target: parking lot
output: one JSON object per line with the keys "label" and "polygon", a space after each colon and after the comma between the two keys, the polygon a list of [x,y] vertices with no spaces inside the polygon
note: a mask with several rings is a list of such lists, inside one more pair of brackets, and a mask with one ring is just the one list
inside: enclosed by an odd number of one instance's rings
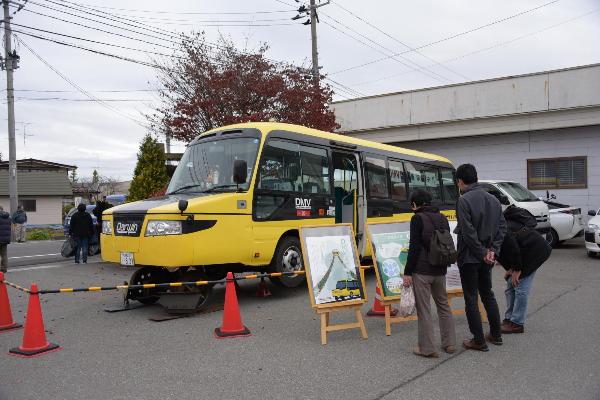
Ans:
{"label": "parking lot", "polygon": [[[459,351],[436,359],[425,359],[414,356],[410,350],[416,342],[417,322],[394,324],[390,338],[385,336],[383,319],[365,318],[369,340],[360,339],[358,331],[331,332],[327,346],[320,345],[318,317],[311,308],[306,287],[284,290],[270,285],[273,295],[268,298],[255,298],[256,281],[244,282],[238,294],[243,321],[254,335],[247,338],[218,340],[213,337],[213,330],[221,324],[222,312],[218,311],[160,322],[150,321],[150,317],[166,314],[158,305],[117,313],[106,313],[103,309],[121,304],[122,294],[117,292],[42,295],[42,305],[48,340],[64,347],[60,351],[32,359],[15,358],[8,355],[8,349],[20,345],[22,330],[0,335],[0,399],[14,400],[38,398],[57,399],[269,399],[273,398],[316,399],[444,399],[449,398],[598,399],[600,395],[600,316],[597,303],[600,293],[600,258],[587,258],[582,241],[572,241],[557,249],[537,275],[532,291],[525,335],[504,335],[504,346],[491,346],[489,353]],[[133,269],[104,263],[94,256],[87,265],[66,261],[10,268],[6,280],[26,286],[35,281],[42,289],[115,285],[127,281]],[[8,288],[15,319],[22,322],[27,304],[27,295]],[[494,286],[502,312],[505,303],[501,267],[495,267]],[[457,338],[468,338],[466,318],[460,314],[456,319]],[[371,307],[374,291],[374,276],[368,273],[369,303],[363,306],[363,313]],[[219,286],[213,291],[212,304],[223,303],[224,286]],[[332,322],[352,320],[352,313],[337,313]]]}

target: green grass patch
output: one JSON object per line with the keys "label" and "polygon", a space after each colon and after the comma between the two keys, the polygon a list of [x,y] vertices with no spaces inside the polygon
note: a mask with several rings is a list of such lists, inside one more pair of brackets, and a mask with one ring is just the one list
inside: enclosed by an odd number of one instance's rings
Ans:
{"label": "green grass patch", "polygon": [[64,233],[63,229],[39,228],[33,229],[27,229],[27,240],[45,240],[60,239],[64,238]]}

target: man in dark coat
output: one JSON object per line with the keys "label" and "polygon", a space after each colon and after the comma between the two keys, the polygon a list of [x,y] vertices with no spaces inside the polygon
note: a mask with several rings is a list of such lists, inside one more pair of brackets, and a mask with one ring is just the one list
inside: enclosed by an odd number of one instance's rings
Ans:
{"label": "man in dark coat", "polygon": [[94,231],[92,218],[90,214],[86,212],[86,208],[85,204],[79,204],[77,208],[77,212],[74,213],[70,221],[70,235],[74,240],[76,245],[75,248],[75,263],[79,264],[80,254],[80,250],[82,253],[82,262],[87,263],[88,250],[89,246],[89,240],[92,236]]}
{"label": "man in dark coat", "polygon": [[537,223],[534,216],[526,210],[515,206],[510,206],[504,212],[508,228],[498,259],[499,263],[507,270],[505,277],[507,281],[507,287],[505,291],[507,306],[505,317],[501,327],[502,333],[508,334],[517,333],[523,333],[529,294],[537,269],[549,258],[552,249],[545,239],[534,229]]}
{"label": "man in dark coat", "polygon": [[96,202],[96,205],[93,211],[94,217],[95,215],[97,219],[96,232],[96,236],[98,246],[100,246],[99,236],[102,231],[102,215],[104,211],[114,206],[106,200],[106,196],[102,196],[102,200]]}
{"label": "man in dark coat", "polygon": [[2,206],[0,206],[0,272],[7,272],[8,261],[7,248],[11,240],[11,221],[10,214],[3,210]]}
{"label": "man in dark coat", "polygon": [[[495,257],[499,253],[506,229],[506,223],[503,216],[501,204],[494,196],[488,193],[479,185],[477,172],[474,166],[470,164],[463,164],[456,169],[456,177],[458,186],[462,194],[457,203],[457,227],[455,232],[458,236],[458,263],[465,304],[465,310],[470,331],[473,335],[472,339],[463,341],[463,346],[468,349],[483,351],[489,351],[486,340],[496,345],[502,345],[500,316],[496,299],[492,289],[491,270],[495,262]],[[489,319],[490,332],[484,336],[480,313],[478,306],[478,292]]]}
{"label": "man in dark coat", "polygon": [[13,216],[13,222],[15,225],[15,238],[18,243],[22,243],[26,241],[26,231],[27,215],[22,205],[17,206],[17,210]]}

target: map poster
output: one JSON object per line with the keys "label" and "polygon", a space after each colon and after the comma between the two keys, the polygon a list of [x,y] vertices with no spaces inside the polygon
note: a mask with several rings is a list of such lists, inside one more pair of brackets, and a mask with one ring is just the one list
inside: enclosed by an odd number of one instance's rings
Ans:
{"label": "map poster", "polygon": [[382,296],[384,300],[397,300],[401,297],[404,270],[406,263],[410,238],[409,231],[409,222],[397,223],[393,223],[380,223],[368,224],[368,233],[371,246],[375,270],[379,286],[382,290]]}
{"label": "map poster", "polygon": [[360,304],[367,300],[360,272],[360,266],[352,228],[349,224],[332,225],[315,227],[304,227],[300,229],[301,243],[312,307],[326,307],[351,304]]}

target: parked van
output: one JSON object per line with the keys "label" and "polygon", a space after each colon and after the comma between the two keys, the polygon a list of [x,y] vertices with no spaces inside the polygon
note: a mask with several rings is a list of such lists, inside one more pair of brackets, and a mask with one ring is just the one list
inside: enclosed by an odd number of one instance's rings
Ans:
{"label": "parked van", "polygon": [[548,205],[519,183],[510,181],[480,180],[479,183],[483,185],[485,190],[496,197],[500,202],[504,206],[514,205],[527,210],[536,218],[537,223],[536,230],[544,235],[549,234],[551,230]]}

